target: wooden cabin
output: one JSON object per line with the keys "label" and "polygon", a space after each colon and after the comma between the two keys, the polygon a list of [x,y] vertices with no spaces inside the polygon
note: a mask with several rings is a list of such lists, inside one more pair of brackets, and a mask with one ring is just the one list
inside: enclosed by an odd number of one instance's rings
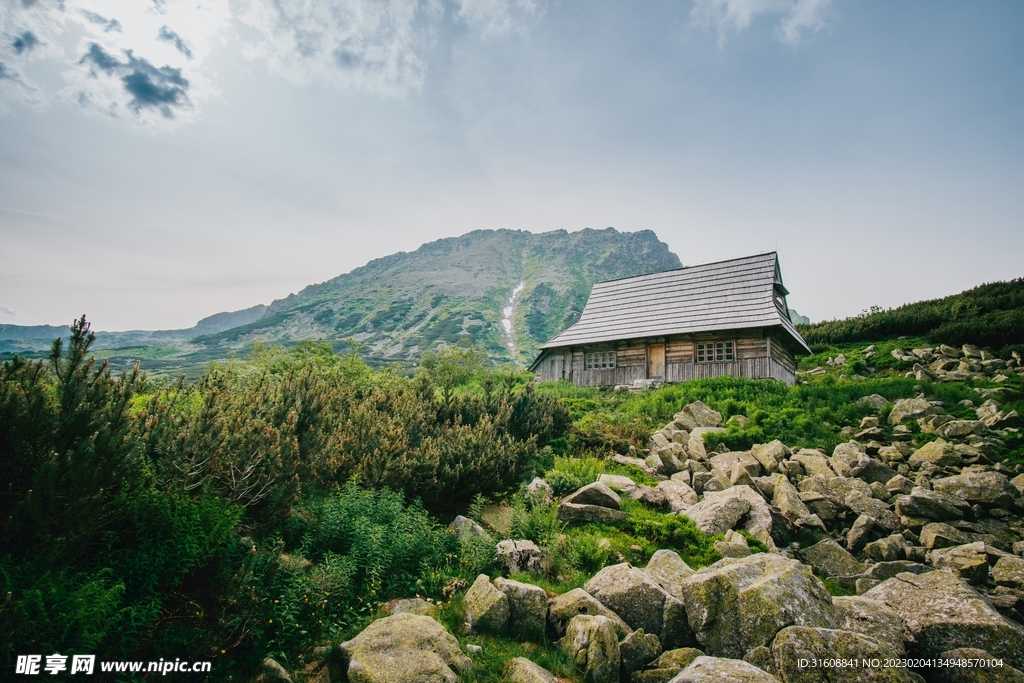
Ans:
{"label": "wooden cabin", "polygon": [[595,284],[579,321],[541,347],[541,353],[530,367],[540,381],[564,379],[581,386],[630,385],[641,379],[674,382],[721,376],[770,378],[790,384],[795,383],[796,356],[811,353],[789,318],[784,286],[776,252],[683,268]]}

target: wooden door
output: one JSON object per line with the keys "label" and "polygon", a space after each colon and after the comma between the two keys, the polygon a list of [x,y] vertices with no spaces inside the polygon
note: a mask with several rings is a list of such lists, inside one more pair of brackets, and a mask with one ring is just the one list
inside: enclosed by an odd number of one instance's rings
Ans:
{"label": "wooden door", "polygon": [[647,361],[647,378],[664,380],[665,376],[665,344],[653,344],[648,346]]}

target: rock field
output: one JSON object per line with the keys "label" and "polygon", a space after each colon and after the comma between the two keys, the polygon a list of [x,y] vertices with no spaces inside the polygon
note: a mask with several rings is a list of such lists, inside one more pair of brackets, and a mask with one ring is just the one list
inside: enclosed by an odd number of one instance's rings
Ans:
{"label": "rock field", "polygon": [[[975,420],[953,419],[940,404],[915,396],[890,403],[878,395],[861,399],[876,412],[831,453],[789,447],[777,440],[742,452],[709,452],[701,435],[722,429],[722,415],[700,402],[689,404],[651,437],[646,458],[615,456],[616,461],[641,468],[659,483],[644,487],[621,475],[606,475],[558,501],[558,518],[569,526],[622,519],[622,499],[627,497],[668,514],[684,515],[705,533],[723,535],[714,547],[724,559],[695,572],[672,550],[658,550],[643,568],[623,562],[602,569],[582,587],[557,596],[531,584],[480,575],[464,595],[468,632],[508,635],[518,639],[555,638],[590,682],[676,683],[704,681],[1024,681],[1024,475],[996,461],[994,436],[1021,425],[1018,413],[1001,411],[998,388],[979,396]],[[351,682],[458,681],[473,665],[453,637],[428,616],[397,613],[378,621],[336,650]],[[951,380],[1016,370],[974,348],[913,349],[916,376]],[[528,541],[505,541],[498,549],[497,564],[504,570],[544,566],[544,551]],[[505,672],[508,682],[554,682],[556,677],[528,660],[517,658]],[[906,659],[973,661],[975,667],[906,666]],[[454,527],[459,534],[485,533],[470,520],[459,518]],[[915,450],[908,424],[934,439]],[[551,497],[550,487],[538,478],[527,494]],[[857,666],[825,666],[829,661],[856,662]],[[891,664],[861,667],[866,660]]]}

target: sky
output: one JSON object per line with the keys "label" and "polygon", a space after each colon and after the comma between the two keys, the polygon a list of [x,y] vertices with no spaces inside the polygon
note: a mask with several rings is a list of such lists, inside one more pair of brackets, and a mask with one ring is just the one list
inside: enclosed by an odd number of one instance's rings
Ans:
{"label": "sky", "polygon": [[688,265],[777,249],[793,308],[815,320],[855,315],[871,306],[890,307],[1024,274],[1024,2],[784,0],[565,1],[559,0],[0,0],[0,324],[65,324],[85,312],[98,330],[183,328],[210,314],[267,303],[386,255],[478,229],[507,228],[539,232],[614,227],[622,231],[653,230]]}

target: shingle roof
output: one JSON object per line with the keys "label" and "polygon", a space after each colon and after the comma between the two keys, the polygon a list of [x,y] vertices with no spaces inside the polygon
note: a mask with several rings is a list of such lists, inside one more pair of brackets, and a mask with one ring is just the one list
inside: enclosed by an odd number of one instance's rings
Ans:
{"label": "shingle roof", "polygon": [[774,296],[776,285],[784,292],[776,252],[763,254],[594,284],[580,321],[540,347],[546,349],[628,339],[712,331],[781,326],[801,350],[811,353],[788,317],[775,303]]}

